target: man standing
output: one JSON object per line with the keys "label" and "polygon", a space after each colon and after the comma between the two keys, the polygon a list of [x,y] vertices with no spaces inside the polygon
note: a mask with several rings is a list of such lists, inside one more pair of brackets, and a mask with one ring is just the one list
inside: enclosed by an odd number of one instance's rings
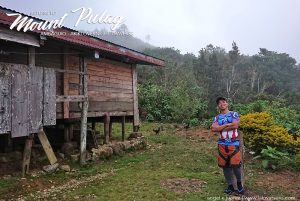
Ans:
{"label": "man standing", "polygon": [[233,184],[232,177],[234,172],[237,179],[237,185],[238,189],[236,191],[237,193],[242,194],[244,193],[244,189],[242,185],[241,176],[241,161],[240,144],[238,138],[238,134],[237,130],[238,126],[240,120],[237,112],[229,111],[228,107],[228,103],[225,97],[218,97],[216,101],[218,107],[221,113],[215,117],[211,127],[212,132],[219,132],[218,149],[218,165],[223,168],[224,176],[228,185],[228,187],[223,191],[228,194],[229,194],[235,191]]}

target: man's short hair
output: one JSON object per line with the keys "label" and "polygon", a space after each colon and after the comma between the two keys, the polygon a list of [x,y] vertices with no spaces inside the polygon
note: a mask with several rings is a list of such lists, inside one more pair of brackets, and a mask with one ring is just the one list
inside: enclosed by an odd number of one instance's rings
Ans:
{"label": "man's short hair", "polygon": [[222,100],[227,102],[227,99],[224,97],[219,97],[216,99],[216,103],[218,106],[219,102],[220,101]]}

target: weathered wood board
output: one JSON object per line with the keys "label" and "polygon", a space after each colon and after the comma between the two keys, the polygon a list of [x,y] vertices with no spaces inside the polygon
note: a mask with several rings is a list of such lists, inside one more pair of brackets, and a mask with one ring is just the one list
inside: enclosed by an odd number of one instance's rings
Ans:
{"label": "weathered wood board", "polygon": [[30,65],[0,63],[0,134],[11,132],[12,137],[18,137],[27,136],[31,133],[37,133],[42,125],[56,125],[56,75],[54,69],[38,67]]}
{"label": "weathered wood board", "polygon": [[45,68],[44,71],[44,100],[43,119],[43,125],[55,125],[56,123],[56,73],[54,69],[49,68]]}
{"label": "weathered wood board", "polygon": [[[89,101],[89,112],[98,111],[106,112],[115,111],[133,111],[133,103],[131,102],[117,102],[119,101],[111,102],[105,102],[93,101]],[[71,102],[70,104],[70,108],[72,112],[80,112],[81,110],[76,102]]]}
{"label": "weathered wood board", "polygon": [[32,133],[37,133],[39,130],[40,126],[42,126],[43,110],[43,68],[39,67],[30,67],[29,74],[29,78],[30,82],[28,90],[29,96],[29,108],[28,106],[30,118],[29,132]]}
{"label": "weathered wood board", "polygon": [[57,161],[57,159],[50,144],[46,135],[44,131],[41,129],[38,133],[38,137],[48,158],[51,165],[55,164]]}
{"label": "weathered wood board", "polygon": [[[117,113],[126,111],[133,112],[133,103],[134,99],[133,86],[133,79],[131,65],[104,59],[99,62],[99,60],[89,59],[87,62],[88,84],[89,107],[88,112],[88,116],[92,116],[91,114],[94,112],[113,112]],[[79,95],[78,91],[80,80],[78,74],[69,74],[68,79],[69,86],[68,87],[68,95]],[[78,57],[74,57],[68,56],[69,60],[68,64],[72,70],[76,70],[79,71],[77,67],[81,64],[78,61]],[[69,105],[70,113],[80,112],[82,108],[79,108],[78,103],[72,102]],[[59,106],[57,109],[59,117],[63,113],[63,109]],[[74,65],[71,65],[73,61]]]}
{"label": "weathered wood board", "polygon": [[0,134],[6,133],[11,130],[11,65],[9,64],[0,63]]}
{"label": "weathered wood board", "polygon": [[33,139],[33,134],[29,135],[25,142],[24,150],[23,154],[22,171],[22,175],[24,178],[25,174],[28,174],[29,173],[29,169],[30,163],[31,154]]}
{"label": "weathered wood board", "polygon": [[11,115],[12,123],[11,134],[13,138],[16,137],[27,136],[29,133],[29,120],[28,99],[29,101],[28,92],[28,85],[29,79],[28,81],[29,75],[28,66],[22,65],[14,65],[12,69],[12,94]]}
{"label": "weathered wood board", "polygon": [[7,41],[10,41],[19,43],[32,46],[40,47],[39,38],[37,37],[26,33],[20,32],[13,30],[8,29],[3,27],[0,27],[0,39]]}
{"label": "weathered wood board", "polygon": [[140,124],[139,119],[139,114],[138,103],[137,86],[137,76],[136,65],[132,65],[132,74],[133,78],[132,82],[133,88],[133,105],[134,119],[133,124],[134,126],[138,126]]}
{"label": "weathered wood board", "polygon": [[[69,93],[69,73],[64,73],[63,76],[63,93],[64,95],[68,95]],[[69,118],[69,109],[70,103],[68,102],[64,102],[63,105],[63,112],[64,118]],[[68,63],[68,56],[66,55],[64,55],[64,70],[69,70]],[[67,52],[66,48],[64,51]]]}

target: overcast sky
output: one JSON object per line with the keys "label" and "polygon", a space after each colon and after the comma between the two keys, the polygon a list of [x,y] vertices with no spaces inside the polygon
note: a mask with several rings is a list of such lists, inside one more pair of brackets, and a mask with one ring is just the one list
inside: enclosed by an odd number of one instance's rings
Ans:
{"label": "overcast sky", "polygon": [[[227,50],[231,49],[231,44],[234,39],[243,54],[254,54],[258,52],[260,47],[279,52],[286,52],[300,62],[300,1],[296,0],[208,0],[204,1],[196,0],[111,0],[107,1],[101,0],[74,0],[70,1],[56,0],[42,0],[38,1],[30,0],[23,1],[11,0],[0,0],[2,6],[28,14],[32,12],[50,11],[56,14],[52,16],[45,16],[41,15],[36,17],[50,20],[57,19],[68,13],[65,24],[68,27],[75,29],[74,24],[79,16],[79,12],[71,14],[71,11],[80,7],[93,8],[92,14],[102,14],[106,9],[108,14],[115,16],[121,16],[125,18],[125,23],[133,35],[141,39],[145,40],[146,35],[150,35],[150,43],[156,46],[165,47],[174,47],[184,53],[191,52],[197,55],[200,49],[210,43],[214,45],[223,47]],[[94,30],[96,28],[101,29],[101,24],[87,24],[83,20],[76,29]]]}

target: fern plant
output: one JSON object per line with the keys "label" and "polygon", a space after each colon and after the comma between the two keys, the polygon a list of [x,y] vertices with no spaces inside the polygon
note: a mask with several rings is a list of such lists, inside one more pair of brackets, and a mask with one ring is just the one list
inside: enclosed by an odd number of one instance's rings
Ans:
{"label": "fern plant", "polygon": [[254,160],[259,158],[262,159],[262,164],[263,168],[267,169],[271,169],[275,170],[287,163],[291,160],[288,156],[288,153],[283,152],[276,150],[275,146],[274,148],[267,145],[267,148],[262,149],[259,155],[253,158]]}

